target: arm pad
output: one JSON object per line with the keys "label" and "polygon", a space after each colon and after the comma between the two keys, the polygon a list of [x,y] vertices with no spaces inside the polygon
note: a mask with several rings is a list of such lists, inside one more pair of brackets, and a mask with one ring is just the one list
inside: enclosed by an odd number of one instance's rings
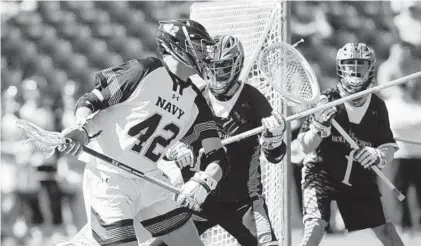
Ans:
{"label": "arm pad", "polygon": [[387,164],[391,163],[394,157],[394,155],[397,150],[397,148],[393,146],[383,145],[378,147],[379,152],[381,160],[383,160],[379,163],[378,167],[381,169],[384,168]]}
{"label": "arm pad", "polygon": [[101,101],[95,93],[92,92],[88,93],[87,93],[77,100],[75,108],[74,110],[74,114],[76,112],[78,108],[85,107],[89,108],[92,112],[95,112],[101,109],[102,109],[102,105]]}
{"label": "arm pad", "polygon": [[277,147],[272,149],[268,149],[262,148],[262,150],[265,156],[268,161],[275,164],[280,162],[283,159],[286,152],[286,145],[283,141],[281,145]]}
{"label": "arm pad", "polygon": [[320,144],[322,142],[322,138],[314,128],[310,128],[308,131],[299,133],[298,138],[303,149],[303,153],[308,154],[313,151],[317,149],[317,148]]}
{"label": "arm pad", "polygon": [[211,163],[215,163],[219,165],[221,168],[223,173],[223,177],[226,177],[230,170],[230,165],[225,151],[223,147],[218,149],[210,152],[206,154],[204,154],[204,156],[201,168],[203,170],[205,170],[207,166]]}

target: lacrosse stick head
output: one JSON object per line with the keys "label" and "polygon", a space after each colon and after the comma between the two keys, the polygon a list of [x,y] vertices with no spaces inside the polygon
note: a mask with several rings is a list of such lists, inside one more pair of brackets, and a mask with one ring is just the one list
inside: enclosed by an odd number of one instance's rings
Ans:
{"label": "lacrosse stick head", "polygon": [[60,145],[66,142],[65,138],[58,132],[47,131],[32,123],[28,121],[20,119],[16,123],[19,128],[22,129],[26,139],[25,144],[30,144],[34,151],[43,153],[46,158],[51,157],[54,153],[55,149]]}
{"label": "lacrosse stick head", "polygon": [[320,91],[317,78],[310,65],[304,57],[291,45],[284,42],[271,44],[263,50],[258,61],[258,66],[262,74],[267,81],[276,91],[280,93],[290,106],[298,106],[302,105],[311,107],[312,106],[319,101]]}

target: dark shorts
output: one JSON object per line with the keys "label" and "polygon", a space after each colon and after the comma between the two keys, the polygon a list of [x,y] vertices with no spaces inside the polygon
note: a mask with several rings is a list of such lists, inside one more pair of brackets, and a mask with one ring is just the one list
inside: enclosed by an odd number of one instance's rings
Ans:
{"label": "dark shorts", "polygon": [[[254,212],[268,215],[268,210],[266,204],[256,204],[264,202],[263,197],[259,200],[258,196],[247,200],[235,202],[220,202],[209,200],[203,205],[203,209],[200,214],[200,217],[204,218],[204,220],[193,220],[197,228],[200,235],[210,228],[216,225],[219,225],[223,228],[235,238],[236,238],[239,244],[243,246],[255,246],[259,245],[257,237],[257,226],[255,219]],[[273,241],[277,240],[272,229],[270,235]],[[261,209],[264,211],[256,211]]]}
{"label": "dark shorts", "polygon": [[[214,226],[219,225],[234,237],[241,246],[256,246],[260,245],[257,238],[257,227],[254,215],[255,208],[258,208],[258,213],[267,213],[267,208],[265,204],[255,204],[264,201],[257,198],[253,199],[249,199],[244,201],[234,202],[221,202],[211,201],[208,199],[202,207],[202,211],[192,218],[199,233],[201,235],[206,231]],[[167,245],[161,241],[163,240],[155,240],[150,246],[164,246]],[[277,241],[273,231],[271,230],[268,235],[272,237],[272,241]],[[261,206],[264,211],[260,211]]]}
{"label": "dark shorts", "polygon": [[380,193],[376,192],[353,192],[352,188],[347,187],[343,184],[335,181],[328,176],[320,172],[314,171],[310,171],[304,166],[302,183],[303,195],[303,221],[314,219],[322,219],[329,223],[330,219],[330,207],[331,201],[335,200],[344,221],[346,228],[350,231],[360,230],[379,226],[385,224],[387,221],[384,210]]}

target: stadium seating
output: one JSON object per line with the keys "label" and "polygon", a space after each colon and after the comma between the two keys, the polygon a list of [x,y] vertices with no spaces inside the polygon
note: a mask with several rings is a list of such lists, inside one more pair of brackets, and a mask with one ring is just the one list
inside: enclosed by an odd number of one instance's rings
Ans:
{"label": "stadium seating", "polygon": [[[155,35],[157,27],[157,20],[174,18],[187,17],[190,3],[186,2],[135,2],[113,1],[41,1],[35,10],[23,12],[7,20],[2,20],[2,57],[18,69],[24,70],[25,76],[43,74],[50,70],[59,70],[77,82],[87,86],[92,86],[93,78],[88,78],[87,74],[128,60],[154,54],[155,46]],[[365,42],[374,47],[378,55],[378,65],[388,57],[388,48],[397,38],[391,23],[392,13],[389,6],[381,2],[350,2],[292,2],[292,14],[298,22],[308,24],[315,20],[316,16],[308,13],[315,13],[314,9],[319,7],[333,30],[332,34],[327,37],[320,35],[316,32],[305,38],[306,43],[298,47],[313,64],[319,64],[321,73],[321,83],[335,78],[335,51],[346,42],[355,41]],[[292,27],[292,42],[297,41],[301,38]],[[48,80],[49,84],[57,82],[53,80]]]}

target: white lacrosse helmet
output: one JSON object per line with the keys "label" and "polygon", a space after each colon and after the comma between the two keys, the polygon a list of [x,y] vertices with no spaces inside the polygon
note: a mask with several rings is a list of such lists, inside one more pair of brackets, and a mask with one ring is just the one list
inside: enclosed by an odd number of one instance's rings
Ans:
{"label": "white lacrosse helmet", "polygon": [[374,66],[376,59],[375,54],[372,48],[363,43],[346,43],[338,52],[336,58],[336,67],[338,79],[338,87],[342,90],[347,94],[353,94],[359,92],[368,88],[372,83],[374,76]]}

